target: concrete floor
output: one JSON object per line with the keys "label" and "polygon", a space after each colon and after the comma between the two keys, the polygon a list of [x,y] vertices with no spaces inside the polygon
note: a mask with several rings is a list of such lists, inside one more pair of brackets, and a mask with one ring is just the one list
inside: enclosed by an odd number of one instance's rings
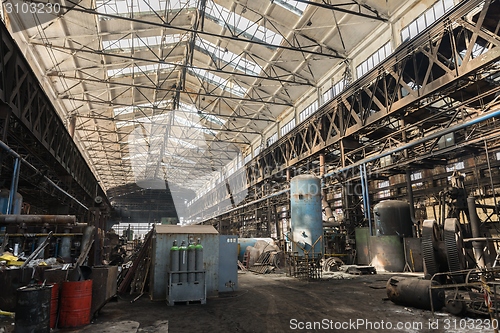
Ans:
{"label": "concrete floor", "polygon": [[[287,277],[283,274],[258,275],[249,272],[239,274],[239,291],[208,300],[206,305],[197,304],[168,306],[163,302],[151,302],[146,295],[134,303],[129,302],[133,297],[120,297],[117,302],[111,302],[106,305],[91,325],[75,330],[59,330],[59,332],[99,333],[114,332],[126,333],[147,332],[295,332],[331,331],[337,332],[494,332],[484,327],[485,318],[467,322],[443,312],[439,312],[433,317],[430,311],[421,310],[399,306],[386,299],[385,283],[391,275],[383,274],[360,276],[355,276],[350,279],[324,279],[320,281],[309,282]],[[320,322],[320,329],[313,330],[314,322]]]}

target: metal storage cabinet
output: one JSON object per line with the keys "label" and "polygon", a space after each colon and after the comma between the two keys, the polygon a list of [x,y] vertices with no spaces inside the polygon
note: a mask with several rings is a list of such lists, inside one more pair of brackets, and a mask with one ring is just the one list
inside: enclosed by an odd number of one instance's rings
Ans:
{"label": "metal storage cabinet", "polygon": [[219,237],[220,244],[219,277],[219,292],[227,292],[234,291],[238,289],[238,268],[237,264],[238,258],[238,237],[234,235],[220,235]]}
{"label": "metal storage cabinet", "polygon": [[199,237],[203,247],[203,251],[206,291],[207,297],[218,296],[219,252],[219,235],[216,229],[210,225],[190,225],[186,226],[174,225],[157,225],[155,231],[153,238],[152,249],[152,262],[150,280],[150,298],[154,301],[165,301],[167,293],[168,277],[167,271],[170,265],[170,250],[175,239],[179,245],[182,240],[188,241],[191,236],[196,241]]}

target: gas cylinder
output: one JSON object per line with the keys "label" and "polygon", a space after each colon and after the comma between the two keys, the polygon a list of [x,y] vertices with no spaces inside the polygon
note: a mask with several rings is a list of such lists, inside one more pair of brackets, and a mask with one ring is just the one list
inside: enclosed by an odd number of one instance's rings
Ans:
{"label": "gas cylinder", "polygon": [[179,281],[179,274],[175,272],[178,272],[180,267],[179,264],[180,263],[179,256],[179,247],[177,246],[177,242],[178,241],[174,240],[173,245],[170,250],[170,270],[173,274],[172,275],[172,283],[178,283]]}
{"label": "gas cylinder", "polygon": [[[196,259],[195,266],[196,271],[201,271],[204,269],[203,258],[203,246],[201,245],[200,238],[198,238],[195,247],[195,255]],[[203,274],[201,273],[197,273],[196,276],[196,281],[201,281],[203,278]]]}
{"label": "gas cylinder", "polygon": [[192,284],[195,280],[196,261],[196,257],[195,248],[196,247],[192,238],[190,238],[188,247],[187,248],[188,271],[188,282]]}
{"label": "gas cylinder", "polygon": [[180,260],[180,265],[179,265],[181,273],[180,274],[180,282],[183,283],[187,282],[187,272],[188,268],[187,255],[187,249],[186,245],[185,240],[182,240],[181,245],[179,248]]}

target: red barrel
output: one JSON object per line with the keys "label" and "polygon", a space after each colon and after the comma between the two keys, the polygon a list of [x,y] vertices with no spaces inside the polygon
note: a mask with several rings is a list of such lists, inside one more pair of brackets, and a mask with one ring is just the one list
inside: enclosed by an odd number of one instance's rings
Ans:
{"label": "red barrel", "polygon": [[65,282],[62,284],[60,308],[58,326],[60,328],[77,327],[89,324],[91,317],[92,289],[92,280],[83,280],[85,281]]}
{"label": "red barrel", "polygon": [[57,315],[58,311],[59,291],[59,285],[58,283],[54,283],[53,285],[52,283],[51,296],[51,301],[50,322],[50,328],[55,328],[56,326]]}

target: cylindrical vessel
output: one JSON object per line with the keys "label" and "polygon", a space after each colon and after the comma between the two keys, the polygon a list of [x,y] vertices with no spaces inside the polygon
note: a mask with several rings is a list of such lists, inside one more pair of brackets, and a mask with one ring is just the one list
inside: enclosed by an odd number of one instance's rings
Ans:
{"label": "cylindrical vessel", "polygon": [[[7,212],[8,201],[10,193],[10,190],[6,189],[0,189],[0,211],[2,214],[6,214]],[[19,193],[17,191],[14,197],[14,201],[12,205],[12,209],[11,214],[13,215],[17,215],[21,214],[21,211],[23,199],[22,195]]]}
{"label": "cylindrical vessel", "polygon": [[322,214],[321,191],[321,186],[320,179],[312,175],[300,175],[293,178],[290,183],[291,203],[291,217],[292,251],[297,252],[299,256],[303,256],[307,254],[309,258],[322,256],[323,252],[323,243],[322,239],[323,231]]}
{"label": "cylindrical vessel", "polygon": [[[69,236],[65,236],[61,237],[60,256],[66,261],[72,260],[71,259],[71,249],[72,237],[68,235]],[[70,233],[70,229],[65,229],[64,232],[65,233],[69,234]]]}
{"label": "cylindrical vessel", "polygon": [[[201,245],[200,238],[198,238],[197,241],[195,248],[195,269],[196,271],[200,271],[204,270],[203,253],[203,246]],[[196,281],[202,281],[203,277],[203,273],[196,273],[196,278],[195,276]]]}
{"label": "cylindrical vessel", "polygon": [[373,210],[374,212],[375,227],[376,231],[376,236],[389,235],[397,235],[401,237],[413,237],[413,223],[411,217],[409,204],[407,202],[398,200],[384,200],[375,205]]}
{"label": "cylindrical vessel", "polygon": [[186,272],[188,268],[187,257],[187,248],[184,240],[182,240],[181,245],[179,248],[180,261],[179,270],[183,271],[180,275],[180,283],[187,282],[187,272]]}
{"label": "cylindrical vessel", "polygon": [[170,250],[170,270],[172,274],[172,283],[178,283],[179,281],[179,274],[177,273],[180,269],[179,247],[177,246],[177,242],[178,241],[174,240],[173,245]]}
{"label": "cylindrical vessel", "polygon": [[79,327],[90,323],[91,315],[92,291],[92,280],[83,280],[85,281],[64,282],[62,283],[61,297],[58,326],[60,328]]}
{"label": "cylindrical vessel", "polygon": [[22,287],[17,289],[17,300],[15,312],[15,333],[50,333],[51,292],[52,286],[31,286],[29,287]]}
{"label": "cylindrical vessel", "polygon": [[53,284],[52,285],[51,293],[50,324],[50,328],[55,328],[56,326],[59,298],[59,285],[61,284],[55,283]]}
{"label": "cylindrical vessel", "polygon": [[387,294],[389,299],[396,304],[405,306],[409,306],[421,309],[431,310],[431,300],[430,295],[432,292],[432,307],[435,311],[441,309],[445,304],[445,295],[443,289],[433,289],[430,294],[430,287],[440,284],[434,280],[427,280],[411,277],[404,277],[396,276],[389,279],[386,286]]}
{"label": "cylindrical vessel", "polygon": [[195,278],[196,262],[195,245],[193,241],[191,239],[187,248],[187,252],[188,270],[188,282],[191,283],[195,282]]}

